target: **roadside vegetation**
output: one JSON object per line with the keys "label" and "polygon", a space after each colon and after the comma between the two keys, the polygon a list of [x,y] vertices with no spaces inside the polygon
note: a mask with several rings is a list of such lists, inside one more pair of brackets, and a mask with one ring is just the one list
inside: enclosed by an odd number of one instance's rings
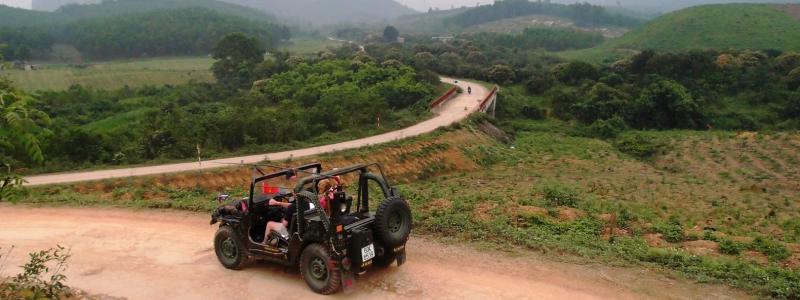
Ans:
{"label": "roadside vegetation", "polygon": [[[799,22],[776,6],[735,4],[692,8],[666,15],[618,39],[605,40],[602,34],[576,29],[530,28],[514,34],[478,33],[441,37],[403,32],[391,25],[375,30],[347,27],[332,29],[331,35],[358,43],[297,41],[296,53],[274,50],[287,35],[278,24],[251,34],[210,35],[199,45],[157,50],[156,54],[211,54],[209,58],[182,58],[92,65],[87,72],[107,78],[134,69],[147,74],[122,86],[85,79],[34,87],[41,79],[9,73],[27,92],[20,91],[7,81],[0,81],[5,120],[0,130],[0,153],[7,174],[0,198],[35,204],[105,205],[209,211],[217,205],[212,199],[219,193],[245,195],[251,170],[239,168],[10,190],[21,182],[18,174],[195,159],[243,153],[267,152],[362,137],[410,125],[429,116],[429,102],[443,91],[438,74],[501,85],[495,118],[482,115],[422,137],[316,157],[275,163],[287,166],[320,159],[327,168],[365,162],[383,162],[390,178],[400,183],[414,211],[416,232],[503,248],[509,246],[606,262],[662,267],[702,282],[723,283],[776,299],[800,299],[800,204],[797,199],[800,172],[800,55],[793,39]],[[443,24],[421,17],[425,27],[470,26],[524,15],[545,14],[571,19],[579,27],[612,26],[637,27],[642,21],[587,4],[568,5],[508,0],[476,8],[427,13]],[[55,42],[41,26],[27,35],[4,33],[18,40],[1,50],[8,56],[37,56]],[[145,45],[122,56],[135,57],[164,41],[133,38],[128,45]],[[100,19],[79,22],[93,28],[113,28]],[[162,86],[149,85],[163,74],[176,83]],[[105,45],[95,49],[77,48],[102,58]],[[139,12],[145,23],[158,14]],[[252,25],[252,20],[242,16],[239,21]]]}

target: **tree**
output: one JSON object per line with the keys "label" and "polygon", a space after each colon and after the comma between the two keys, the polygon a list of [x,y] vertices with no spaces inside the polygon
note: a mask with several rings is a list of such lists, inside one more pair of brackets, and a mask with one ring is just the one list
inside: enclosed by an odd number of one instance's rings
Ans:
{"label": "tree", "polygon": [[23,161],[31,161],[35,163],[42,163],[44,158],[39,137],[46,130],[42,128],[49,123],[49,117],[44,113],[30,107],[30,97],[14,89],[8,80],[0,77],[0,164],[3,169],[0,173],[0,201],[7,199],[11,196],[11,189],[21,185],[23,181],[22,177],[14,173],[14,165]]}
{"label": "tree", "polygon": [[384,40],[387,42],[396,42],[399,36],[399,31],[393,26],[390,25],[385,28],[383,35]]}
{"label": "tree", "polygon": [[630,120],[636,127],[663,129],[686,128],[697,128],[701,126],[702,116],[698,103],[692,97],[687,89],[679,83],[668,79],[661,79],[644,89],[639,98],[632,102],[629,112],[631,110]]}
{"label": "tree", "polygon": [[255,78],[255,68],[264,61],[264,57],[265,51],[261,44],[256,39],[240,33],[234,33],[224,37],[213,50],[212,57],[217,61],[212,65],[212,70],[216,79],[221,85],[237,88],[245,88],[251,86]]}
{"label": "tree", "polygon": [[505,84],[513,81],[515,77],[515,73],[513,69],[506,65],[499,64],[491,67],[488,71],[488,76],[491,81],[502,84]]}

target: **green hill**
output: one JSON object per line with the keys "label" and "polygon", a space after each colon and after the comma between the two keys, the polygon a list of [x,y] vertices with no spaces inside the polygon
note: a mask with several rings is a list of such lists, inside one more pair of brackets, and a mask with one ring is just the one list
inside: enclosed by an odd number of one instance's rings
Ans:
{"label": "green hill", "polygon": [[189,8],[205,8],[220,13],[234,15],[252,20],[267,21],[275,21],[274,17],[263,12],[246,7],[230,3],[213,0],[125,0],[123,1],[106,1],[95,4],[70,4],[59,8],[56,12],[71,18],[82,19],[87,19],[144,12],[170,10]]}
{"label": "green hill", "polygon": [[800,5],[746,4],[723,4],[699,6],[673,12],[648,23],[640,28],[630,32],[619,39],[611,40],[595,48],[562,52],[558,54],[566,59],[599,62],[609,62],[635,54],[639,50],[647,49],[673,51],[700,49],[734,49],[800,51],[800,17],[796,14],[800,9]]}
{"label": "green hill", "polygon": [[46,12],[35,11],[11,7],[0,4],[0,27],[24,27],[55,24],[66,21],[68,18],[62,15]]}
{"label": "green hill", "polygon": [[781,9],[786,6],[754,4],[730,4],[728,5],[709,5],[690,8],[668,14],[649,23],[643,27],[628,34],[610,43],[611,47],[618,48],[673,50],[717,48],[800,50],[800,22]]}

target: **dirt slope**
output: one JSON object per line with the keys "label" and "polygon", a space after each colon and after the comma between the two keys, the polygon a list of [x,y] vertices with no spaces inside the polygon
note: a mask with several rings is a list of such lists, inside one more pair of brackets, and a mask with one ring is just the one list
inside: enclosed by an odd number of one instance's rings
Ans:
{"label": "dirt slope", "polygon": [[[433,131],[439,127],[446,126],[464,119],[470,114],[478,110],[479,99],[485,98],[489,91],[479,84],[460,80],[458,84],[465,90],[471,85],[473,91],[471,95],[463,93],[445,103],[442,107],[435,110],[436,116],[430,119],[407,128],[370,137],[333,144],[309,148],[293,150],[276,153],[263,154],[229,158],[206,161],[201,164],[194,162],[142,167],[94,171],[70,173],[49,174],[26,177],[26,185],[31,186],[49,184],[54,184],[149,175],[225,167],[221,164],[236,164],[240,163],[251,164],[260,162],[266,159],[274,161],[302,157],[384,143],[408,137],[416,136]],[[454,79],[442,77],[441,81],[451,83]]]}
{"label": "dirt slope", "polygon": [[647,270],[551,262],[529,254],[500,253],[493,251],[480,252],[468,247],[442,244],[423,237],[413,237],[408,245],[409,257],[406,265],[369,273],[357,279],[357,288],[350,294],[325,298],[312,293],[305,285],[297,271],[267,264],[258,264],[242,271],[229,271],[220,266],[214,255],[211,242],[216,227],[208,226],[207,215],[172,211],[137,211],[114,209],[35,208],[0,205],[0,215],[12,217],[0,218],[0,247],[16,246],[3,275],[15,274],[26,258],[26,253],[60,244],[71,248],[72,256],[67,273],[70,285],[92,293],[126,297],[131,299],[261,299],[278,297],[285,299],[389,298],[468,299],[693,299],[707,298],[720,299],[742,298],[746,296],[722,287],[709,287],[666,278]]}

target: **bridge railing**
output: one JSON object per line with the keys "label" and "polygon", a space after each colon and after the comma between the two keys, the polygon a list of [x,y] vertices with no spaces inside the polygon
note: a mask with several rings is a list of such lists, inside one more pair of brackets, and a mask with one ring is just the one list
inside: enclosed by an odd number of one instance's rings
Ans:
{"label": "bridge railing", "polygon": [[494,87],[490,92],[481,102],[479,107],[481,112],[486,112],[487,108],[488,110],[488,105],[492,103],[493,99],[495,98],[499,88],[498,86],[494,86]]}
{"label": "bridge railing", "polygon": [[430,108],[435,108],[442,104],[448,100],[454,97],[457,92],[457,88],[458,87],[454,86],[450,89],[444,94],[431,103]]}

